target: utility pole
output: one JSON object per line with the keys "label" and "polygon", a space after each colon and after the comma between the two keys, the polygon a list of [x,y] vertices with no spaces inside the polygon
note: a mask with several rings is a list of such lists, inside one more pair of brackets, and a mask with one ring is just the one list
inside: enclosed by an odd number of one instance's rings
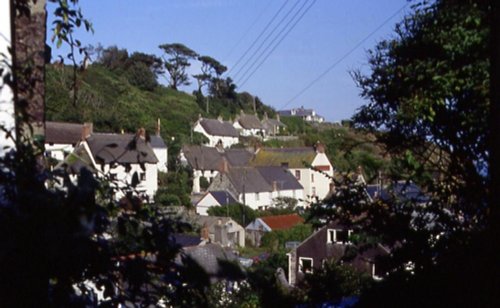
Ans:
{"label": "utility pole", "polygon": [[255,96],[252,95],[253,103],[253,109],[255,115],[256,113],[256,103]]}
{"label": "utility pole", "polygon": [[208,116],[209,113],[209,100],[208,96],[205,97],[206,103],[206,112]]}

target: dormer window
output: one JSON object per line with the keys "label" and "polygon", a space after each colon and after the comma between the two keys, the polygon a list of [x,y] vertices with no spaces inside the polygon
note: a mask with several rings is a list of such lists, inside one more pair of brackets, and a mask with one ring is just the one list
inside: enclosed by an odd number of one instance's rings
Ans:
{"label": "dormer window", "polygon": [[350,244],[350,243],[349,239],[352,234],[352,230],[332,229],[327,229],[327,243],[333,243]]}

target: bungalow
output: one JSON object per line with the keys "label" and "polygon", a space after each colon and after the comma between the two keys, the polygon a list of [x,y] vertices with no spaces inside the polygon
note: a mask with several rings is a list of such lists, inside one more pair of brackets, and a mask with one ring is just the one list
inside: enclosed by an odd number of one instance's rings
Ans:
{"label": "bungalow", "polygon": [[195,203],[196,213],[200,215],[207,216],[209,208],[215,206],[220,206],[239,203],[235,199],[229,192],[225,191],[208,191]]}
{"label": "bungalow", "polygon": [[194,125],[193,130],[194,132],[198,132],[202,134],[208,138],[208,143],[204,144],[210,147],[214,147],[217,145],[221,145],[226,148],[228,148],[235,144],[239,143],[239,135],[237,130],[233,126],[230,122],[223,121],[222,116],[217,119],[210,119],[202,118],[200,114],[199,118]]}
{"label": "bungalow", "polygon": [[285,129],[286,125],[280,121],[280,115],[276,113],[276,119],[269,118],[267,114],[268,113],[264,113],[264,117],[261,123],[266,133],[266,135],[271,136],[279,135]]}
{"label": "bungalow", "polygon": [[[144,129],[140,129],[136,135],[128,134],[93,134],[78,144],[73,153],[66,158],[63,165],[76,171],[83,166],[87,167],[88,169],[96,171],[99,177],[107,177],[116,189],[115,198],[117,200],[121,199],[127,192],[131,191],[131,185],[133,181],[138,180],[138,182],[134,189],[144,200],[153,200],[155,194],[157,189],[157,164],[158,160],[149,144],[145,141],[145,133]],[[76,170],[73,168],[75,164],[79,166]]]}
{"label": "bungalow", "polygon": [[264,209],[275,206],[278,197],[287,197],[297,199],[299,205],[303,205],[303,187],[286,169],[279,167],[237,167],[227,168],[227,163],[224,170],[214,178],[208,189],[210,191],[226,191],[233,195],[237,201],[254,209]]}
{"label": "bungalow", "polygon": [[249,163],[253,166],[279,166],[288,170],[299,182],[304,188],[304,193],[308,202],[312,202],[324,199],[328,194],[332,187],[332,178],[334,174],[333,167],[325,153],[325,147],[319,142],[313,147],[289,148],[263,148],[257,149],[255,156]]}
{"label": "bungalow", "polygon": [[257,115],[245,114],[242,110],[236,118],[233,124],[234,128],[235,128],[239,131],[241,136],[247,136],[261,137],[261,138],[265,137],[265,130]]}
{"label": "bungalow", "polygon": [[210,182],[218,175],[220,170],[223,169],[226,163],[229,167],[238,166],[246,166],[254,154],[244,149],[225,149],[220,146],[216,148],[214,147],[199,146],[195,145],[187,145],[182,148],[180,155],[181,164],[188,166],[193,170],[193,193],[200,193],[201,190],[200,181],[202,177],[209,182]]}
{"label": "bungalow", "polygon": [[204,216],[198,216],[195,221],[201,228],[201,238],[202,238],[211,243],[216,243],[224,247],[245,247],[245,229],[235,221],[228,217]]}
{"label": "bungalow", "polygon": [[290,214],[286,215],[282,215],[270,216],[261,217],[256,219],[245,228],[248,240],[255,246],[260,247],[261,239],[265,233],[270,232],[276,230],[286,230],[304,222],[304,219],[300,216],[296,214]]}
{"label": "bungalow", "polygon": [[[373,247],[366,249],[360,249],[349,241],[354,231],[353,230],[335,222],[331,222],[321,228],[306,239],[288,254],[288,280],[291,285],[296,285],[299,281],[303,279],[305,274],[313,272],[322,267],[325,261],[331,260],[350,265],[357,270],[371,275],[374,279],[378,279],[385,275],[382,267],[378,265],[379,258],[390,254],[389,249],[379,244]],[[345,258],[351,255],[355,255],[355,257]]]}

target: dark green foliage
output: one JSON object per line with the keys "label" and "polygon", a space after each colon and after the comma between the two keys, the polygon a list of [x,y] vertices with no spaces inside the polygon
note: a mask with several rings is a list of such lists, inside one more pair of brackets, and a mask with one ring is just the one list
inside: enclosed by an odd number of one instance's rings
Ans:
{"label": "dark green foliage", "polygon": [[[300,283],[294,295],[299,302],[306,303],[311,306],[321,305],[326,302],[332,303],[340,301],[343,297],[358,296],[363,292],[369,289],[373,283],[372,278],[368,275],[359,273],[353,268],[348,265],[341,265],[333,261],[326,261],[320,269],[315,270],[314,274],[307,274],[304,279]],[[377,306],[373,301],[372,305]]]}
{"label": "dark green foliage", "polygon": [[265,233],[261,240],[261,245],[268,248],[272,251],[278,251],[284,249],[285,242],[294,241],[302,241],[312,234],[313,230],[311,225],[307,224],[299,224],[290,229],[286,230],[278,230]]}
{"label": "dark green foliage", "polygon": [[169,55],[167,59],[163,58],[163,62],[166,70],[170,76],[169,85],[172,89],[177,90],[179,86],[186,85],[190,84],[188,76],[186,72],[185,73],[186,68],[190,66],[190,60],[194,59],[198,55],[192,50],[183,44],[177,43],[170,44],[163,44],[158,47],[163,50],[164,54]]}
{"label": "dark green foliage", "polygon": [[230,217],[243,227],[245,227],[257,217],[255,211],[249,207],[241,204],[231,204],[229,205],[210,207],[208,210],[208,214],[211,216],[215,216]]}
{"label": "dark green foliage", "polygon": [[210,183],[205,177],[201,177],[200,180],[200,188],[203,190],[205,190],[209,187]]}
{"label": "dark green foliage", "polygon": [[157,87],[158,83],[154,75],[151,71],[149,67],[143,63],[139,62],[138,63],[134,63],[128,68],[127,73],[127,78],[130,84],[139,88],[140,89],[148,91],[153,91]]}
{"label": "dark green foliage", "polygon": [[190,200],[189,196],[192,188],[191,173],[187,169],[183,168],[179,168],[178,170],[167,173],[159,173],[159,188],[157,193],[155,197],[155,202],[162,205],[181,205],[189,207],[191,206]]}

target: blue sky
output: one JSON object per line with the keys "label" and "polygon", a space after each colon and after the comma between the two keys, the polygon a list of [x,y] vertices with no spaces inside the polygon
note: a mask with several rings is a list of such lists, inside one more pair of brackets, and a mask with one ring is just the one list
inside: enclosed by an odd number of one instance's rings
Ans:
{"label": "blue sky", "polygon": [[[93,23],[95,34],[78,31],[76,36],[85,44],[109,46],[114,45],[125,48],[130,52],[137,51],[161,55],[158,44],[180,42],[202,55],[208,55],[220,61],[231,69],[230,77],[240,70],[234,79],[239,91],[247,91],[259,97],[265,103],[277,109],[300,107],[312,108],[332,122],[348,118],[366,101],[359,97],[359,91],[348,72],[356,69],[367,70],[367,57],[366,52],[379,41],[392,35],[394,26],[410,9],[405,0],[306,0],[300,0],[288,19],[304,4],[304,9],[295,16],[300,16],[310,4],[314,3],[301,19],[250,78],[243,85],[247,68],[242,66],[260,43],[297,1],[273,0],[121,0],[81,0],[80,4],[84,15]],[[241,61],[237,62],[258,36],[282,5],[282,10],[266,32]],[[294,100],[293,98],[328,68],[345,56],[345,58],[327,74]],[[396,12],[396,16],[379,29],[346,57],[351,50]],[[66,52],[53,47],[53,54]],[[189,69],[195,74],[198,67],[194,65]],[[278,28],[271,37],[277,35],[283,28]],[[191,92],[192,88],[184,86],[183,91]],[[47,6],[50,13],[53,4]]]}

